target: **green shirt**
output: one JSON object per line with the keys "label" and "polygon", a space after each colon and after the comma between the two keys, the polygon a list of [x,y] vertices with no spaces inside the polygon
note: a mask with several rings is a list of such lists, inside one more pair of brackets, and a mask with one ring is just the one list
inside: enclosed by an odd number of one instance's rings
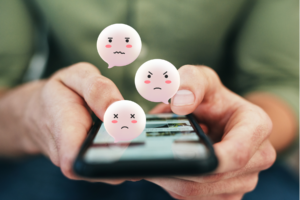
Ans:
{"label": "green shirt", "polygon": [[[125,99],[132,100],[140,104],[146,112],[155,105],[141,97],[136,90],[134,83],[134,76],[139,66],[147,60],[158,58],[168,60],[178,68],[186,64],[201,64],[209,66],[217,71],[225,85],[234,91],[242,95],[254,91],[264,91],[276,95],[288,103],[298,115],[299,101],[298,36],[298,0],[228,0],[224,1],[220,0],[124,0],[120,1],[114,0],[74,0],[70,1],[52,0],[29,1],[15,0],[2,0],[0,4],[0,87],[13,87],[20,84],[37,44],[36,37],[39,19],[44,19],[48,24],[50,47],[50,55],[48,65],[44,77],[48,76],[57,69],[81,61],[89,62],[97,66],[103,75],[111,79],[118,87]],[[116,23],[123,23],[128,24],[136,29],[140,35],[143,43],[142,52],[138,59],[130,65],[122,67],[107,68],[107,64],[101,59],[96,50],[96,41],[99,34],[106,26]],[[39,15],[32,15],[38,10]],[[24,3],[33,2],[28,5]]]}

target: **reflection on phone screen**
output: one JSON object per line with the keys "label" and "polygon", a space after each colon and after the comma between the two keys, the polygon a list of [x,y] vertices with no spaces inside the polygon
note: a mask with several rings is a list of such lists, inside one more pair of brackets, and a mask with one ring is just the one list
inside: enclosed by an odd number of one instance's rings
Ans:
{"label": "reflection on phone screen", "polygon": [[173,114],[160,114],[156,115],[147,115],[147,120],[146,127],[142,134],[138,137],[129,142],[114,143],[114,139],[107,133],[103,124],[101,126],[91,145],[84,156],[85,161],[89,163],[108,163],[125,160],[143,160],[174,159],[186,160],[189,159],[201,159],[207,157],[208,151],[205,146],[200,140],[189,120],[184,116]]}

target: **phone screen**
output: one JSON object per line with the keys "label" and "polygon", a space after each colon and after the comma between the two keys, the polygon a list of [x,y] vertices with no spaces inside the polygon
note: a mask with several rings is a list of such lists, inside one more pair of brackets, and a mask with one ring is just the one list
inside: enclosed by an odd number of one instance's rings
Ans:
{"label": "phone screen", "polygon": [[174,159],[184,160],[191,159],[205,159],[208,155],[208,150],[207,148],[195,131],[188,118],[185,116],[173,114],[159,114],[155,115],[147,115],[146,127],[142,133],[136,138],[128,142],[122,142],[114,143],[114,138],[107,133],[103,123],[102,123],[100,128],[94,139],[92,145],[87,150],[83,157],[86,163],[97,163],[95,164],[118,162],[116,161],[143,160]]}

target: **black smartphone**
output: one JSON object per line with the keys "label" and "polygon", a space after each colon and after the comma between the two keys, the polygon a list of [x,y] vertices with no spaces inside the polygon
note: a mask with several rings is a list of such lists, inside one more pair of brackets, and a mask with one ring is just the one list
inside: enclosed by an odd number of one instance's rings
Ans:
{"label": "black smartphone", "polygon": [[217,167],[218,163],[212,144],[199,125],[193,115],[182,116],[170,113],[164,114],[146,115],[147,120],[145,129],[141,135],[129,142],[122,142],[114,143],[114,139],[106,131],[104,125],[99,119],[96,120],[80,150],[73,167],[76,174],[82,177],[95,178],[111,178],[165,176],[176,175],[198,175],[212,171]]}

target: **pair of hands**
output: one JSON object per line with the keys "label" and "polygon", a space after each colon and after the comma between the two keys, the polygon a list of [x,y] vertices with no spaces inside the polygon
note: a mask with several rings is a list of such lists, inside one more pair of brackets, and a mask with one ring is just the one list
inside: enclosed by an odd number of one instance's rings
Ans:
{"label": "pair of hands", "polygon": [[[258,180],[258,173],[272,165],[276,156],[275,151],[268,139],[272,126],[271,120],[263,110],[230,91],[223,86],[216,73],[208,67],[187,65],[180,68],[179,72],[181,80],[179,91],[171,100],[171,105],[160,104],[153,109],[151,113],[173,112],[182,115],[193,113],[215,143],[214,146],[219,162],[217,170],[209,175],[201,176],[154,178],[145,179],[163,187],[173,197],[179,199],[241,199],[243,194],[254,189]],[[72,166],[74,160],[86,135],[92,124],[90,114],[91,110],[102,120],[105,111],[110,104],[123,98],[118,89],[112,81],[101,75],[98,69],[89,63],[79,63],[59,71],[46,81],[35,83],[34,91],[28,99],[24,100],[26,104],[22,113],[22,123],[25,128],[23,134],[23,147],[27,153],[42,153],[49,157],[54,164],[60,167],[64,175],[70,179],[83,180],[73,173]],[[111,184],[119,184],[125,180],[87,180],[105,182]]]}

